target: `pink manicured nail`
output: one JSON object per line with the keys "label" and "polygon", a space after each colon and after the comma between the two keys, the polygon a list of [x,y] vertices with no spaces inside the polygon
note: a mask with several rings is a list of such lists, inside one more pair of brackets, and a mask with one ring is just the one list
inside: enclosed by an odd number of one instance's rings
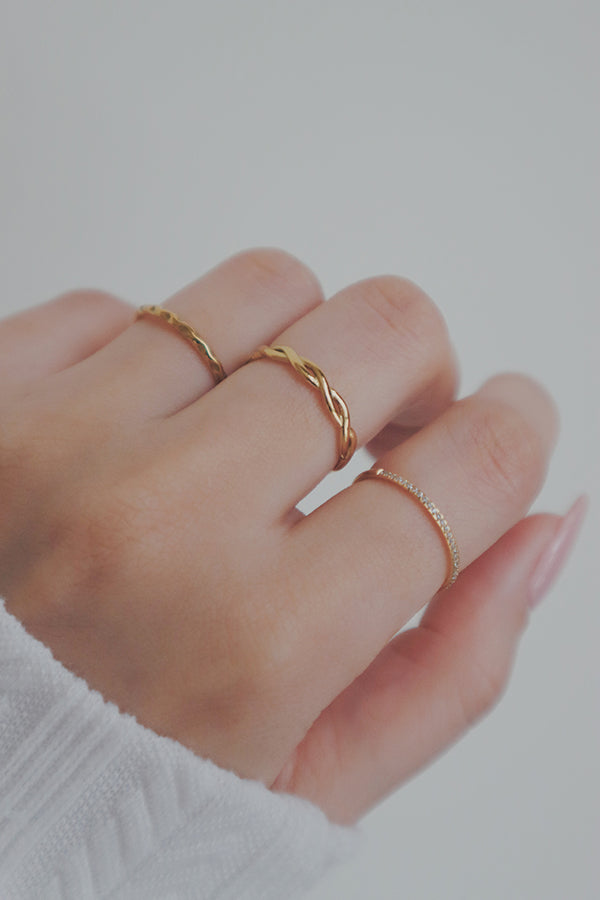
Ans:
{"label": "pink manicured nail", "polygon": [[529,607],[534,608],[544,596],[559,573],[567,559],[576,539],[586,514],[588,506],[588,497],[584,495],[578,498],[564,517],[553,539],[540,558],[531,577]]}

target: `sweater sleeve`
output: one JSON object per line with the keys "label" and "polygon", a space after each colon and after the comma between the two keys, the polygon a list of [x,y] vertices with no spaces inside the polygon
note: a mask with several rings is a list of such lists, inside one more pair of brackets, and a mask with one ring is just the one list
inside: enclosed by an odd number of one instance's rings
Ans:
{"label": "sweater sleeve", "polygon": [[293,796],[269,791],[261,783],[241,778],[196,755],[173,740],[159,736],[123,713],[57,662],[47,648],[27,633],[0,601],[0,896],[5,900],[90,900],[103,897],[113,900],[171,900],[205,898],[215,900],[279,900],[300,897],[331,865],[352,855],[360,839],[360,831],[332,824],[314,804]]}

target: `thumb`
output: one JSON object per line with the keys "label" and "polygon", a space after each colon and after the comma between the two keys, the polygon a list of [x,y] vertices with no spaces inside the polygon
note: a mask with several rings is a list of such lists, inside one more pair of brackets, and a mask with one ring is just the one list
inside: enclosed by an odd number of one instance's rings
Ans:
{"label": "thumb", "polygon": [[549,514],[532,516],[521,521],[464,571],[451,590],[440,592],[430,603],[419,625],[400,633],[381,652],[364,673],[326,708],[307,734],[273,787],[305,796],[322,807],[332,820],[350,824],[453,742],[499,699],[507,682],[520,635],[527,624],[530,609],[541,596],[566,559],[588,507],[585,498],[580,498],[564,517]]}

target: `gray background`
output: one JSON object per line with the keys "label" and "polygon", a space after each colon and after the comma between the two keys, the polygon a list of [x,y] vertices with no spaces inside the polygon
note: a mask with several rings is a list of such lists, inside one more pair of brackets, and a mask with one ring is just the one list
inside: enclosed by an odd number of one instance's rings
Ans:
{"label": "gray background", "polygon": [[[599,126],[598,113],[600,8],[597,1],[409,2],[198,2],[28,1],[1,5],[0,313],[13,312],[72,287],[103,286],[136,304],[160,301],[225,256],[253,244],[276,244],[300,256],[317,272],[328,294],[356,279],[382,272],[405,274],[420,283],[443,309],[461,357],[464,393],[499,369],[522,369],[543,381],[557,397],[564,428],[547,483],[535,508],[563,511],[582,489],[592,493],[592,510],[571,563],[530,624],[509,689],[501,705],[464,740],[362,821],[368,840],[364,854],[326,879],[311,898],[409,898],[589,900],[598,896],[599,780],[598,664],[598,367]],[[355,469],[328,479],[308,504],[319,501],[350,478]]]}

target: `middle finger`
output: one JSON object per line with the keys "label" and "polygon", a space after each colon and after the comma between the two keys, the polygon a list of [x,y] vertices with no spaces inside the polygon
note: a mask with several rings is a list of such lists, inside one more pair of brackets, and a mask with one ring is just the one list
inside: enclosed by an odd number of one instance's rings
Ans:
{"label": "middle finger", "polygon": [[[413,425],[417,408],[423,424],[449,406],[457,389],[457,367],[444,320],[431,299],[413,283],[401,278],[386,276],[355,283],[297,321],[276,339],[275,345],[288,345],[321,368],[333,389],[339,393],[348,406],[359,446],[370,440],[401,411],[405,411]],[[207,432],[241,501],[259,498],[269,519],[278,519],[296,505],[335,465],[338,455],[339,429],[327,411],[322,396],[286,363],[263,358],[244,366],[213,392],[176,416],[182,428]],[[243,467],[236,455],[240,445],[244,446]]]}

